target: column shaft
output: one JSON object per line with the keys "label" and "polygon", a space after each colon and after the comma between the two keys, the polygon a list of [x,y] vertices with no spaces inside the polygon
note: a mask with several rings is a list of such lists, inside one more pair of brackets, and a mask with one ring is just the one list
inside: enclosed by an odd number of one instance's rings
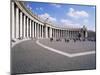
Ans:
{"label": "column shaft", "polygon": [[30,33],[30,37],[29,35],[30,39],[32,36],[32,25],[31,27],[32,23],[31,18],[30,20],[30,27],[29,25],[30,29],[29,27],[30,31],[29,29]]}
{"label": "column shaft", "polygon": [[50,28],[50,38],[52,38],[52,28]]}
{"label": "column shaft", "polygon": [[26,16],[24,14],[24,39],[26,36]]}
{"label": "column shaft", "polygon": [[19,38],[19,10],[16,6],[16,38]]}
{"label": "column shaft", "polygon": [[37,38],[39,38],[39,24],[37,22]]}
{"label": "column shaft", "polygon": [[29,36],[29,20],[27,16],[27,39]]}
{"label": "column shaft", "polygon": [[43,25],[42,28],[42,39],[44,37],[43,34],[44,33],[43,30]]}
{"label": "column shaft", "polygon": [[37,30],[36,23],[37,22],[34,23],[35,27],[35,39],[37,35],[37,33],[36,30],[37,32],[36,28]]}
{"label": "column shaft", "polygon": [[12,39],[15,39],[15,34],[16,36],[15,31],[15,27],[16,29],[15,24],[15,9],[14,2],[12,2],[12,25],[11,26],[12,30],[11,31]]}
{"label": "column shaft", "polygon": [[41,24],[40,27],[40,39],[41,37],[41,32],[42,34],[41,29]]}
{"label": "column shaft", "polygon": [[35,32],[34,27],[34,22],[32,22],[32,29],[33,27],[32,31],[33,39],[34,37]]}
{"label": "column shaft", "polygon": [[39,38],[41,38],[41,25],[39,23]]}
{"label": "column shaft", "polygon": [[45,38],[49,37],[48,36],[48,31],[46,26],[45,28]]}
{"label": "column shaft", "polygon": [[22,12],[20,12],[20,32],[19,30],[20,34],[20,38],[22,38]]}

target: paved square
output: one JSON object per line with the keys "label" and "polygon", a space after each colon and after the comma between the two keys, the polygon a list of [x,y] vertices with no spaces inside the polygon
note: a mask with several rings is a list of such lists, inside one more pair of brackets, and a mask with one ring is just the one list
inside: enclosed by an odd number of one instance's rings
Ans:
{"label": "paved square", "polygon": [[[11,64],[12,73],[29,73],[46,72],[63,71],[75,70],[79,70],[94,69],[96,68],[95,54],[86,55],[72,58],[70,58],[66,56],[64,56],[60,54],[50,51],[40,46],[36,43],[36,40],[26,40],[28,41],[24,41],[14,46],[11,51],[11,57],[12,61],[11,59],[12,66]],[[54,41],[50,42],[47,38],[47,40],[43,39],[44,40],[39,40],[41,43],[51,47],[54,48],[58,49],[64,52],[74,53],[79,52],[84,52],[84,50],[87,51],[93,51],[95,48],[95,42],[76,42],[76,45],[72,44],[73,42],[66,43],[64,42],[58,42]]]}

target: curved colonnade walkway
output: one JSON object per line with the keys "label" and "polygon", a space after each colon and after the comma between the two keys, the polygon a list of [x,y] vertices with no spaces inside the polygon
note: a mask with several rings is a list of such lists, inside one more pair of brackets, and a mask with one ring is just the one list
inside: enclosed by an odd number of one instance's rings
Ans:
{"label": "curved colonnade walkway", "polygon": [[[79,41],[75,42],[72,41],[68,42],[65,43],[62,39],[62,41],[54,41],[54,39],[51,43],[49,39],[42,39],[38,40],[34,39],[32,40],[27,40],[19,43],[13,46],[11,52],[11,57],[12,61],[11,59],[12,65],[11,63],[12,68],[10,69],[12,69],[12,73],[32,73],[43,72],[60,71],[76,70],[93,69],[95,69],[96,65],[95,67],[96,62],[95,55],[95,42],[86,41],[82,42]],[[88,52],[90,53],[85,53],[84,55],[84,52]],[[79,53],[83,53],[83,55],[81,54],[77,54]]]}

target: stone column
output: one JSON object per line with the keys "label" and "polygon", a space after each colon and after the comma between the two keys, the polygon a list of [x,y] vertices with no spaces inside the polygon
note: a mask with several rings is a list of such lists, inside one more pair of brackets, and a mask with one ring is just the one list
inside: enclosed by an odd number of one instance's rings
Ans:
{"label": "stone column", "polygon": [[25,39],[26,35],[26,16],[24,14],[24,35],[23,35]]}
{"label": "stone column", "polygon": [[62,29],[61,31],[61,39],[62,37]]}
{"label": "stone column", "polygon": [[58,30],[58,39],[59,37],[59,28]]}
{"label": "stone column", "polygon": [[41,37],[41,23],[40,25],[40,39]]}
{"label": "stone column", "polygon": [[72,38],[72,31],[70,31],[70,38]]}
{"label": "stone column", "polygon": [[39,38],[41,38],[41,33],[40,35],[41,31],[41,25],[39,23]]}
{"label": "stone column", "polygon": [[62,31],[62,39],[63,37],[63,29]]}
{"label": "stone column", "polygon": [[57,28],[57,39],[59,36],[59,30]]}
{"label": "stone column", "polygon": [[54,38],[54,29],[52,27],[52,38]]}
{"label": "stone column", "polygon": [[43,37],[43,24],[42,26],[42,39]]}
{"label": "stone column", "polygon": [[69,30],[67,31],[68,33],[68,39],[69,37]]}
{"label": "stone column", "polygon": [[38,23],[36,23],[36,38],[38,38]]}
{"label": "stone column", "polygon": [[19,8],[16,7],[16,37],[18,40],[19,36]]}
{"label": "stone column", "polygon": [[54,30],[54,39],[55,37],[55,28]]}
{"label": "stone column", "polygon": [[75,31],[73,31],[73,39],[74,37]]}
{"label": "stone column", "polygon": [[69,39],[70,37],[70,30],[69,32]]}
{"label": "stone column", "polygon": [[29,36],[29,20],[27,16],[27,39]]}
{"label": "stone column", "polygon": [[40,38],[40,24],[38,24],[38,38]]}
{"label": "stone column", "polygon": [[72,31],[70,31],[70,38],[72,38]]}
{"label": "stone column", "polygon": [[30,27],[29,25],[30,29],[29,27],[30,31],[29,29],[30,33],[30,37],[29,35],[30,39],[32,36],[32,20],[30,18]]}
{"label": "stone column", "polygon": [[22,38],[22,12],[20,12],[20,32],[19,30],[20,34],[20,38]]}
{"label": "stone column", "polygon": [[56,30],[56,39],[58,34],[57,32],[57,28]]}
{"label": "stone column", "polygon": [[74,30],[72,33],[72,38],[74,38]]}
{"label": "stone column", "polygon": [[52,38],[52,28],[50,26],[50,38]]}
{"label": "stone column", "polygon": [[59,28],[58,30],[58,39],[59,37]]}
{"label": "stone column", "polygon": [[55,30],[55,39],[56,37],[56,28]]}
{"label": "stone column", "polygon": [[37,26],[36,22],[34,23],[35,29],[35,39],[37,35]]}
{"label": "stone column", "polygon": [[61,37],[61,29],[60,31],[60,39]]}
{"label": "stone column", "polygon": [[37,22],[37,38],[39,38],[39,24]]}
{"label": "stone column", "polygon": [[55,30],[55,39],[56,37],[56,28]]}
{"label": "stone column", "polygon": [[40,23],[40,29],[39,31],[40,35],[40,39],[41,37],[41,25]]}
{"label": "stone column", "polygon": [[60,29],[59,31],[59,39],[60,37]]}
{"label": "stone column", "polygon": [[65,37],[66,39],[66,29],[64,32]]}
{"label": "stone column", "polygon": [[73,39],[74,37],[75,32],[73,30]]}
{"label": "stone column", "polygon": [[67,36],[69,39],[69,31],[67,29]]}
{"label": "stone column", "polygon": [[89,37],[88,36],[87,29],[85,32],[85,38]]}
{"label": "stone column", "polygon": [[76,31],[75,37],[78,38],[78,31]]}
{"label": "stone column", "polygon": [[62,31],[62,39],[63,37],[63,29]]}
{"label": "stone column", "polygon": [[32,25],[33,21],[31,19],[31,38],[33,38],[33,23]]}
{"label": "stone column", "polygon": [[56,29],[54,29],[54,35],[56,39]]}
{"label": "stone column", "polygon": [[61,37],[61,29],[60,31],[60,39]]}
{"label": "stone column", "polygon": [[54,31],[52,27],[52,38],[54,38]]}
{"label": "stone column", "polygon": [[63,29],[62,31],[62,39],[63,37]]}
{"label": "stone column", "polygon": [[46,29],[48,29],[46,25],[45,30],[45,38],[48,38],[48,30]]}
{"label": "stone column", "polygon": [[64,31],[64,39],[65,37],[65,29]]}
{"label": "stone column", "polygon": [[69,32],[69,40],[70,38],[70,30]]}
{"label": "stone column", "polygon": [[63,32],[64,37],[65,39],[65,29]]}
{"label": "stone column", "polygon": [[73,30],[72,32],[72,39],[73,37]]}
{"label": "stone column", "polygon": [[11,28],[12,30],[11,31],[12,39],[15,39],[16,36],[14,35],[16,35],[15,30],[16,30],[15,27],[16,29],[15,24],[15,9],[14,2],[12,2],[12,23]]}
{"label": "stone column", "polygon": [[27,38],[27,17],[26,15],[25,24],[25,38]]}
{"label": "stone column", "polygon": [[67,29],[66,31],[66,39],[67,37]]}
{"label": "stone column", "polygon": [[39,37],[39,24],[38,23],[36,24],[37,28],[36,27],[37,35],[36,33],[37,37],[38,39]]}
{"label": "stone column", "polygon": [[58,28],[57,30],[57,39],[58,37]]}
{"label": "stone column", "polygon": [[34,28],[34,22],[32,20],[32,33],[33,37],[32,35],[33,39],[34,37],[35,32],[33,31],[35,31]]}
{"label": "stone column", "polygon": [[56,29],[54,29],[54,36],[56,39]]}
{"label": "stone column", "polygon": [[40,38],[42,38],[42,25],[40,25]]}
{"label": "stone column", "polygon": [[52,27],[52,36],[54,39],[54,29]]}
{"label": "stone column", "polygon": [[71,39],[71,30],[69,34],[70,36]]}
{"label": "stone column", "polygon": [[41,26],[41,39],[42,37],[42,24]]}
{"label": "stone column", "polygon": [[73,30],[72,32],[72,39],[73,37]]}

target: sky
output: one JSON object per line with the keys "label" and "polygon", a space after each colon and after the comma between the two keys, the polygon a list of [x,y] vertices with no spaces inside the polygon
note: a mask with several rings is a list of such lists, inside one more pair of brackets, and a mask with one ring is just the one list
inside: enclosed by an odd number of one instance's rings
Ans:
{"label": "sky", "polygon": [[96,7],[94,6],[82,5],[66,4],[60,3],[62,4],[53,3],[49,3],[37,2],[25,1],[25,6],[30,10],[31,10],[32,13],[36,13],[37,14],[42,18],[45,20],[48,18],[48,21],[50,21],[56,25],[62,27],[77,27],[75,28],[83,27],[84,25],[86,26],[88,30],[92,30],[95,31],[95,15],[96,11],[95,13]]}

